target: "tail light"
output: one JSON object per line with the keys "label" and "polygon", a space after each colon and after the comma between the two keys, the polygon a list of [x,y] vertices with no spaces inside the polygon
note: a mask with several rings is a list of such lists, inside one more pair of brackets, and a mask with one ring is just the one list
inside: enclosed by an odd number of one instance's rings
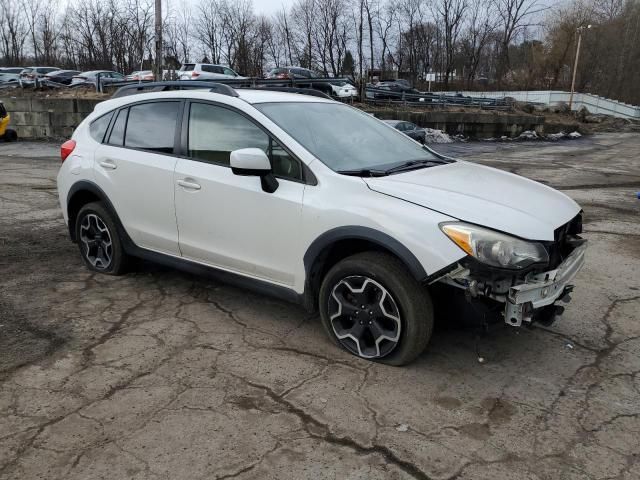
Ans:
{"label": "tail light", "polygon": [[192,71],[192,75],[191,73],[192,78],[196,78],[201,74],[195,71]]}
{"label": "tail light", "polygon": [[64,162],[69,155],[73,152],[76,146],[76,142],[73,140],[68,140],[61,145],[61,161]]}

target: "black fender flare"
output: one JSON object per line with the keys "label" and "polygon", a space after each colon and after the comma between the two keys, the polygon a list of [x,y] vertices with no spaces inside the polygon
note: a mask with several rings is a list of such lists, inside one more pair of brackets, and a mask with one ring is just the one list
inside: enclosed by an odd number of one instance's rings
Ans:
{"label": "black fender flare", "polygon": [[303,259],[306,275],[308,277],[315,262],[319,255],[327,248],[338,241],[351,239],[358,240],[365,240],[378,245],[388,250],[400,259],[409,270],[416,280],[421,281],[427,277],[427,273],[421,263],[409,249],[396,239],[387,234],[372,228],[361,226],[342,226],[329,230],[322,234],[311,243],[304,255]]}

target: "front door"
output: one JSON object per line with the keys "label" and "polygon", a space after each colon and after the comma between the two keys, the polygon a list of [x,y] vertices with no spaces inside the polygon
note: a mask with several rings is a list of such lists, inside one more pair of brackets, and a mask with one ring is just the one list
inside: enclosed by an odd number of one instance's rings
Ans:
{"label": "front door", "polygon": [[[241,113],[220,105],[194,102],[188,105],[187,140],[187,157],[178,161],[175,172],[175,199],[180,248],[184,257],[234,272],[287,286],[294,285],[295,259],[300,258],[300,244],[297,233],[300,223],[304,188],[301,163],[292,157],[269,135]],[[263,191],[259,177],[234,175],[229,165],[231,151],[251,147],[263,149],[271,159],[273,170],[280,183],[274,194]]]}

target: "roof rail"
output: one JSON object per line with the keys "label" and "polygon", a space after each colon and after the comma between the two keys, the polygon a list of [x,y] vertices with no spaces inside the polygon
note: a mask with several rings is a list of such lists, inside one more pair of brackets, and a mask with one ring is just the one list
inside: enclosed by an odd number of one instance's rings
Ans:
{"label": "roof rail", "polygon": [[235,97],[239,96],[237,92],[230,86],[216,82],[208,81],[192,81],[167,81],[157,82],[135,83],[120,87],[112,96],[112,98],[117,98],[142,93],[194,89],[209,89],[210,92]]}
{"label": "roof rail", "polygon": [[275,91],[291,93],[295,93],[305,95],[313,96],[327,99],[331,99],[331,97],[325,93],[319,90],[311,88],[290,87],[276,86],[256,86],[254,87],[237,87],[240,89],[258,90]]}

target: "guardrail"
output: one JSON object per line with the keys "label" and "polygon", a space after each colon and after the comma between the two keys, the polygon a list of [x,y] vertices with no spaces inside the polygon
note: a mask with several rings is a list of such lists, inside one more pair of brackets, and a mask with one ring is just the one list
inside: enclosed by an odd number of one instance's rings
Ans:
{"label": "guardrail", "polygon": [[[453,106],[484,109],[511,110],[513,106],[503,98],[493,98],[466,96],[457,94],[451,94],[424,92],[412,93],[404,91],[394,91],[367,85],[364,89],[365,97],[361,102],[374,105],[406,105],[428,107],[438,107]],[[329,95],[335,96],[330,85],[342,82],[348,83],[356,87],[355,83],[347,78],[320,78],[298,79],[261,79],[257,78],[229,79],[216,79],[204,80],[227,85],[238,88],[256,88],[285,87],[298,89],[307,88],[318,90]],[[143,84],[150,81],[133,81],[112,83],[103,85],[105,89],[117,88],[133,84]],[[339,99],[345,101],[353,101],[352,96]],[[203,80],[185,80],[181,82],[202,82]]]}
{"label": "guardrail", "polygon": [[[417,92],[392,90],[369,85],[364,88],[364,98],[344,97],[338,99],[347,102],[358,100],[367,104],[383,106],[398,105],[409,105],[413,107],[459,107],[500,110],[512,110],[511,104],[503,98],[493,98],[452,93]],[[344,82],[356,87],[355,83],[348,78],[271,79],[251,78],[231,79],[222,78],[206,80],[185,80],[180,82],[186,85],[190,82],[204,82],[208,81],[231,86],[237,88],[258,88],[285,87],[299,89],[311,89],[318,90],[335,98],[336,96],[331,85]],[[40,87],[60,89],[71,89],[89,87],[99,92],[111,92],[123,86],[149,83],[153,81],[125,81],[104,83],[98,78],[96,83],[88,82],[70,85],[64,85],[46,80],[40,82]]]}
{"label": "guardrail", "polygon": [[[623,118],[636,119],[640,119],[640,106],[636,106],[592,94],[584,93],[574,93],[572,105],[572,110],[577,111],[585,107],[592,113],[598,113]],[[570,92],[560,91],[511,91],[481,92],[465,91],[461,94],[485,98],[501,98],[510,97],[518,101],[537,104],[551,105],[568,104],[570,95]]]}

